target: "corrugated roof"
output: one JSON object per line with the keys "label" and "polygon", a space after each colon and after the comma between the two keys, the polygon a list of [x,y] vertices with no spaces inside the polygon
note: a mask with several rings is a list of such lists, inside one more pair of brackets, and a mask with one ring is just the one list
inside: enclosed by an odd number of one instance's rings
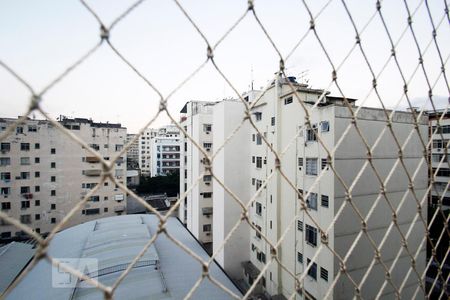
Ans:
{"label": "corrugated roof", "polygon": [[[157,231],[159,223],[158,217],[152,215],[127,215],[102,219],[83,224],[64,230],[57,234],[49,247],[49,255],[55,258],[93,258],[98,260],[98,266],[94,272],[89,268],[90,273],[100,275],[96,278],[101,282],[111,286],[134,258]],[[165,236],[161,234],[145,253],[138,263],[125,278],[115,292],[115,299],[182,299],[189,291],[202,274],[202,268],[201,264]],[[37,294],[43,299],[103,299],[103,294],[99,289],[88,288],[84,282],[78,282],[76,288],[58,288],[52,287],[52,268],[47,261],[41,261],[37,265],[9,295],[9,299],[18,299],[35,298]],[[166,224],[167,232],[206,261],[209,256],[176,218],[169,218]],[[230,299],[229,295],[206,279],[200,285],[194,294],[194,299]],[[210,270],[210,275],[223,284],[237,295],[242,296],[240,292],[218,266],[213,263]]]}
{"label": "corrugated roof", "polygon": [[35,251],[32,244],[28,244],[17,242],[12,242],[0,248],[0,269],[2,273],[0,277],[0,295],[1,295],[25,267],[34,255]]}

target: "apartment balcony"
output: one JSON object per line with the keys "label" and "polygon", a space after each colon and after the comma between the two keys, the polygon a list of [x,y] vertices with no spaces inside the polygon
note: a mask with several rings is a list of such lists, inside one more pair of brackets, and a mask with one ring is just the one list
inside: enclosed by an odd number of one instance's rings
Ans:
{"label": "apartment balcony", "polygon": [[31,193],[24,193],[20,195],[22,196],[22,197],[26,199],[33,199],[33,194]]}
{"label": "apartment balcony", "polygon": [[85,162],[92,163],[96,163],[100,162],[100,159],[98,157],[94,156],[87,156],[85,160],[87,161]]}
{"label": "apartment balcony", "polygon": [[125,206],[123,205],[119,205],[121,206],[115,206],[114,208],[114,212],[123,212],[125,210]]}
{"label": "apartment balcony", "polygon": [[102,171],[99,169],[92,169],[90,170],[84,170],[84,175],[89,176],[100,176]]}

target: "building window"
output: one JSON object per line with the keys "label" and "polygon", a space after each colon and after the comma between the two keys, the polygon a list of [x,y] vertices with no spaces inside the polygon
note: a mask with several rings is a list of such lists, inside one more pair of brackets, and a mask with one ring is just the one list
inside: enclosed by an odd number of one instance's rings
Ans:
{"label": "building window", "polygon": [[39,157],[35,157],[35,160],[34,160],[36,164],[39,164],[40,162],[40,158]]}
{"label": "building window", "polygon": [[51,196],[56,196],[56,190],[51,190]]}
{"label": "building window", "polygon": [[329,207],[329,197],[326,195],[321,195],[321,206],[325,207]]}
{"label": "building window", "polygon": [[317,175],[317,158],[306,158],[306,175]]}
{"label": "building window", "polygon": [[256,191],[260,189],[262,185],[262,181],[260,180],[256,180]]}
{"label": "building window", "polygon": [[6,166],[10,165],[10,158],[0,158],[0,166]]}
{"label": "building window", "polygon": [[320,277],[326,281],[328,281],[328,272],[325,268],[321,267],[320,270]]}
{"label": "building window", "polygon": [[23,134],[23,127],[16,127],[16,133],[19,134]]}
{"label": "building window", "polygon": [[35,200],[35,206],[40,206],[40,200]]}
{"label": "building window", "polygon": [[203,232],[211,232],[211,228],[212,228],[211,224],[206,224],[204,225],[203,226]]}
{"label": "building window", "polygon": [[262,168],[262,157],[256,157],[256,168]]}
{"label": "building window", "polygon": [[89,200],[89,201],[94,202],[99,202],[100,198],[98,195],[94,195],[96,196],[91,196]]}
{"label": "building window", "polygon": [[40,220],[40,214],[35,214],[35,220]]}
{"label": "building window", "polygon": [[31,215],[21,215],[20,218],[20,222],[23,224],[30,224],[31,222]]}
{"label": "building window", "polygon": [[108,207],[105,207],[104,210],[104,212],[108,212]]}
{"label": "building window", "polygon": [[4,239],[11,238],[11,232],[3,232],[0,234],[0,238]]}
{"label": "building window", "polygon": [[40,186],[35,186],[35,192],[40,192]]}
{"label": "building window", "polygon": [[56,182],[56,176],[51,176],[51,182]]}
{"label": "building window", "polygon": [[20,179],[27,180],[25,179],[30,179],[30,172],[21,172],[20,175]]}
{"label": "building window", "polygon": [[284,104],[287,105],[293,102],[293,97],[291,96],[284,99]]}
{"label": "building window", "polygon": [[21,209],[26,209],[30,207],[30,201],[21,201]]}
{"label": "building window", "polygon": [[309,142],[317,141],[317,137],[315,131],[318,125],[314,124],[313,123],[312,128],[307,128],[306,131],[306,141]]}
{"label": "building window", "polygon": [[123,147],[123,145],[121,144],[116,144],[115,147],[115,151],[118,152],[118,151],[122,151]]}
{"label": "building window", "polygon": [[0,149],[1,153],[5,153],[10,151],[10,143],[1,143],[0,145]]}
{"label": "building window", "polygon": [[34,176],[35,174],[35,178],[39,178],[40,176],[40,172],[36,171],[38,172],[35,172]]}
{"label": "building window", "polygon": [[51,224],[55,224],[56,222],[56,218],[51,218]]}
{"label": "building window", "polygon": [[4,181],[5,182],[10,182],[11,178],[11,173],[9,172],[3,172],[1,173],[0,174],[0,180]]}
{"label": "building window", "polygon": [[[317,265],[316,263],[312,263],[312,264],[309,269],[307,274],[312,278],[316,280],[317,280]],[[309,265],[311,261],[310,259],[307,259],[307,264]]]}
{"label": "building window", "polygon": [[21,151],[29,151],[30,149],[30,144],[28,143],[21,143]]}
{"label": "building window", "polygon": [[22,186],[24,187],[20,187],[20,193],[22,194],[26,194],[30,193],[30,187],[26,186]]}
{"label": "building window", "polygon": [[[203,181],[206,182],[211,182],[212,178],[212,175],[204,175],[203,177]],[[185,171],[187,171],[186,169]]]}
{"label": "building window", "polygon": [[317,246],[317,229],[314,227],[307,224],[306,224],[305,228],[306,232],[305,237],[306,242],[313,246]]}
{"label": "building window", "polygon": [[257,230],[255,230],[255,236],[259,239],[261,239],[262,235],[261,237],[262,229],[262,227],[258,225],[255,224],[255,226]]}
{"label": "building window", "polygon": [[262,113],[260,112],[256,112],[254,113],[255,117],[256,122],[257,121],[261,121],[262,119]]}
{"label": "building window", "polygon": [[203,198],[211,198],[212,196],[212,192],[207,192],[203,193]]}
{"label": "building window", "polygon": [[257,145],[261,145],[262,143],[262,138],[260,134],[258,134],[260,133],[256,134],[256,143]]}
{"label": "building window", "polygon": [[322,170],[327,169],[328,165],[328,161],[325,157],[324,159],[321,159],[321,168]]}
{"label": "building window", "polygon": [[275,126],[275,117],[271,117],[271,126]]}
{"label": "building window", "polygon": [[303,264],[303,254],[299,252],[297,252],[297,261],[302,264]]}
{"label": "building window", "polygon": [[212,143],[203,143],[203,147],[204,147],[206,151],[210,151],[212,147]]}
{"label": "building window", "polygon": [[92,209],[86,209],[85,212],[86,215],[91,215],[100,214],[100,210],[99,208],[96,208]]}
{"label": "building window", "polygon": [[300,171],[303,166],[304,162],[303,163],[303,158],[299,157],[298,160],[298,166]]}
{"label": "building window", "polygon": [[255,185],[256,179],[254,178],[252,178],[252,185]]}
{"label": "building window", "polygon": [[51,148],[51,154],[56,154],[56,149],[55,148]]}
{"label": "building window", "polygon": [[255,156],[252,156],[252,163],[255,163]]}
{"label": "building window", "polygon": [[51,204],[51,205],[50,209],[53,210],[57,209],[56,208],[56,204]]}
{"label": "building window", "polygon": [[30,158],[28,157],[21,157],[20,160],[21,165],[30,165]]}
{"label": "building window", "polygon": [[29,125],[28,128],[28,132],[37,132],[37,126],[33,125]]}
{"label": "building window", "polygon": [[323,121],[320,123],[321,131],[322,132],[329,132],[329,122],[327,121]]}
{"label": "building window", "polygon": [[308,209],[309,208],[315,210],[317,210],[317,200],[318,196],[317,193],[315,193],[311,192],[308,197],[306,201]]}
{"label": "building window", "polygon": [[0,190],[0,194],[3,195],[9,195],[10,193],[10,188],[8,187],[1,187]]}
{"label": "building window", "polygon": [[11,203],[9,202],[5,202],[1,203],[1,209],[4,210],[10,210],[11,208]]}
{"label": "building window", "polygon": [[297,230],[302,231],[303,231],[303,222],[298,220],[297,223]]}
{"label": "building window", "polygon": [[212,130],[212,125],[210,124],[203,124],[203,129],[205,133],[210,133]]}
{"label": "building window", "polygon": [[262,204],[258,202],[256,202],[256,214],[260,216],[262,215]]}
{"label": "building window", "polygon": [[252,135],[252,141],[255,142],[255,136],[257,135],[253,134]]}
{"label": "building window", "polygon": [[56,162],[51,162],[51,168],[56,168]]}
{"label": "building window", "polygon": [[261,252],[257,252],[256,257],[257,255],[257,260],[263,263],[267,262],[266,261],[266,258],[265,253]]}

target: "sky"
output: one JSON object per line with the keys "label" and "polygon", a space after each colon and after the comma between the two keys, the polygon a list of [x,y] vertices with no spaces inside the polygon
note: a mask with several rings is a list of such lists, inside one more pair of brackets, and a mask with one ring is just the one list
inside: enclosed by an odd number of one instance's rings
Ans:
{"label": "sky", "polygon": [[[99,41],[99,24],[78,0],[44,0],[36,1],[14,0],[0,0],[0,59],[21,76],[38,92],[90,49]],[[89,58],[43,96],[41,107],[54,118],[60,115],[90,118],[96,121],[120,122],[132,133],[137,131],[156,114],[159,106],[159,96],[122,61],[105,43]],[[110,35],[111,43],[165,96],[169,95],[182,81],[206,60],[206,44],[173,1],[146,0],[114,27]],[[310,27],[310,18],[301,0],[255,0],[255,11],[284,58],[295,48],[286,63],[286,72],[315,88],[328,89],[332,95],[341,96],[335,85],[330,85],[332,68],[312,31],[295,47]],[[279,57],[250,12],[214,51],[215,62],[240,93],[247,91],[253,81],[255,89],[265,87],[279,69]],[[402,108],[407,106],[403,93],[403,81],[391,54],[389,40],[379,16],[375,16],[361,36],[361,43],[375,74],[382,72],[378,79],[378,87],[382,101],[388,107],[394,107],[399,101]],[[247,0],[223,0],[219,1],[179,0],[182,5],[213,46],[246,10]],[[340,64],[355,44],[355,33],[341,1],[335,0],[330,2],[316,20],[317,33],[335,66]],[[237,97],[210,62],[171,97],[168,103],[169,111],[177,118],[185,102],[193,100],[214,101]],[[424,2],[413,17],[413,27],[424,56],[425,69],[432,84],[434,98],[440,107],[448,106],[449,96],[448,87],[440,74],[441,65],[435,43],[430,44],[432,28]],[[338,82],[345,96],[358,99],[358,103],[368,106],[380,107],[379,99],[371,92],[372,77],[359,48],[355,48],[338,72]],[[396,47],[399,64],[409,85],[408,93],[415,106],[431,106],[427,101],[428,89],[422,69],[414,72],[418,65],[418,53],[411,33],[408,29]],[[26,111],[31,96],[26,88],[0,66],[0,117],[17,117]],[[382,1],[382,13],[393,41],[397,41],[407,26],[407,15],[403,0]],[[437,41],[443,59],[446,64],[450,53],[450,28],[448,20],[444,15],[444,0],[428,1],[435,26],[444,18],[437,32]],[[99,0],[87,2],[107,26],[135,1]],[[363,28],[376,11],[375,1],[347,0],[346,3],[359,30]],[[306,1],[314,16],[318,13],[328,0]],[[151,127],[155,127],[170,123],[163,113]],[[409,7],[413,12],[422,1],[409,0]]]}

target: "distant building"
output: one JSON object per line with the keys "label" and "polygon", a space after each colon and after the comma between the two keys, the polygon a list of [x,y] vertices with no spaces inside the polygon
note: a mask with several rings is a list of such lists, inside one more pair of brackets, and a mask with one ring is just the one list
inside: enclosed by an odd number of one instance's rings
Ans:
{"label": "distant building", "polygon": [[157,176],[166,175],[172,173],[178,173],[180,168],[180,147],[181,143],[180,130],[174,125],[167,125],[158,129],[157,134],[150,141],[151,156],[150,167],[150,172],[152,177]]}
{"label": "distant building", "polygon": [[141,169],[142,175],[149,176],[150,176],[151,172],[151,162],[152,156],[151,143],[151,139],[157,135],[157,129],[147,128],[140,137],[139,140],[139,150],[138,154],[139,168]]}
{"label": "distant building", "polygon": [[[128,215],[117,217],[105,218],[79,225],[59,232],[49,245],[48,252],[49,256],[66,262],[70,258],[69,265],[77,269],[75,263],[80,257],[79,266],[88,266],[81,270],[106,285],[111,287],[159,229],[159,219],[153,215]],[[114,299],[183,299],[202,276],[202,268],[197,260],[172,242],[165,234],[161,233],[130,271],[114,292]],[[87,283],[54,268],[44,258],[30,271],[8,296],[8,299],[29,299],[39,297],[43,299],[103,299],[104,293],[99,289],[87,287]],[[167,233],[205,261],[209,259],[208,255],[176,218],[169,217],[165,225]],[[193,299],[230,299],[230,295],[209,280],[205,278],[193,294]],[[213,262],[209,268],[209,274],[218,282],[229,290],[237,297],[242,297],[241,293],[218,266]]]}
{"label": "distant building", "polygon": [[[432,185],[429,202],[428,211],[428,221],[430,225],[430,238],[436,251],[433,257],[433,252],[430,244],[428,243],[427,259],[430,263],[426,279],[428,288],[434,285],[432,297],[438,297],[443,289],[450,291],[450,285],[447,280],[450,272],[450,258],[448,254],[450,244],[448,230],[448,221],[450,210],[450,165],[448,144],[450,139],[450,111],[445,112],[442,110],[428,112],[431,144],[430,155],[430,174],[429,178]],[[439,269],[441,269],[442,273],[439,277]],[[440,125],[438,128],[438,120]]]}
{"label": "distant building", "polygon": [[[139,139],[136,139],[130,146],[127,151],[127,161],[128,169],[135,169],[139,168]],[[127,134],[126,144],[127,144],[132,140],[135,138],[136,134]]]}
{"label": "distant building", "polygon": [[[69,211],[92,189],[100,182],[102,170],[99,160],[85,149],[52,125],[49,121],[27,119],[16,128],[14,133],[5,138],[0,145],[0,207],[3,212],[29,226],[38,233],[47,233],[66,216]],[[126,129],[119,124],[105,123],[98,123],[88,119],[77,118],[73,119],[61,117],[59,123],[88,144],[107,160],[112,159],[118,152],[122,150],[126,141]],[[118,215],[125,212],[125,195],[111,181],[107,180],[82,208],[68,222],[66,226],[71,226],[102,217]],[[25,235],[17,228],[8,224],[4,221],[0,221],[0,239],[8,239]],[[116,161],[113,173],[117,180],[124,183],[126,179],[126,154]],[[0,131],[3,131],[18,119],[0,118]]]}

